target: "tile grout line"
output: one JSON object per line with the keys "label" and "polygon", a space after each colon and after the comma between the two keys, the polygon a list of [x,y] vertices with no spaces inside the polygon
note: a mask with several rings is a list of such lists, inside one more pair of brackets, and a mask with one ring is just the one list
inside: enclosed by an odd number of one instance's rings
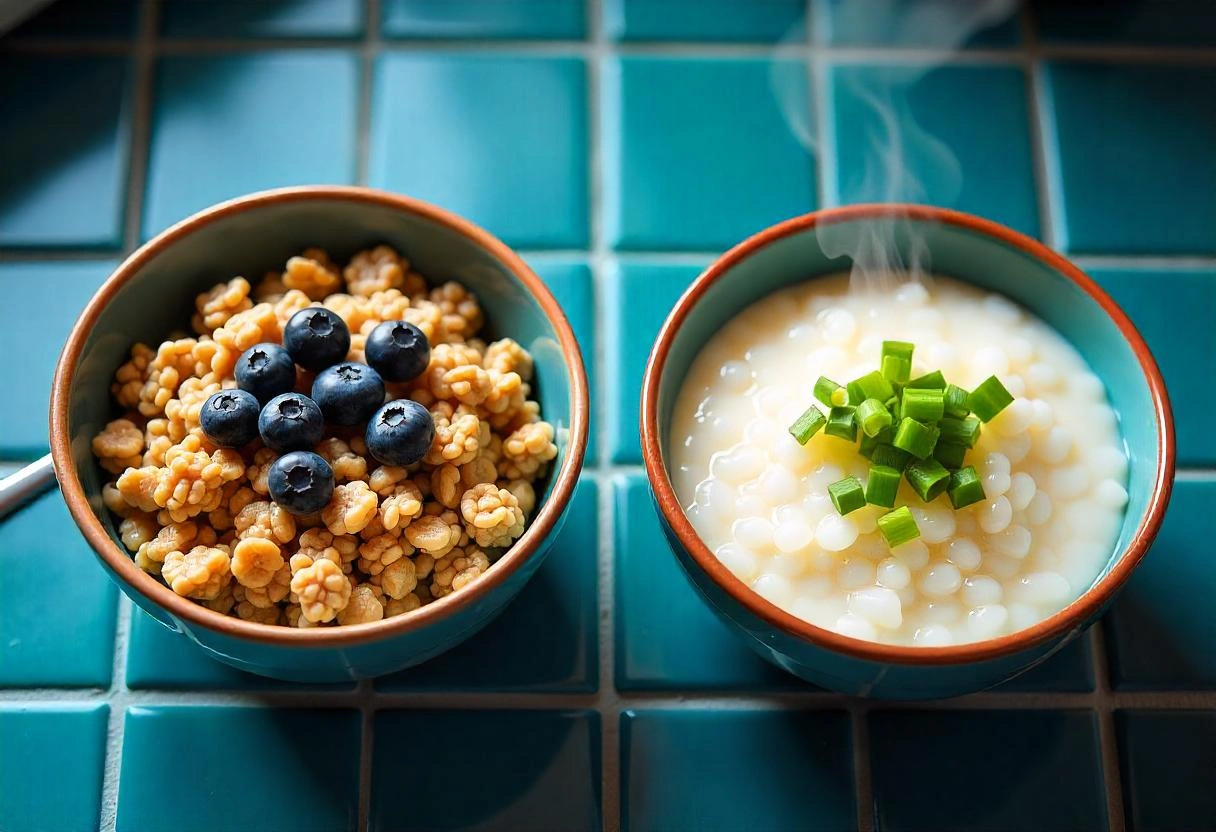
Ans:
{"label": "tile grout line", "polygon": [[1025,58],[1025,94],[1033,172],[1036,189],[1036,201],[1039,213],[1039,226],[1041,238],[1045,244],[1053,249],[1057,248],[1055,228],[1052,180],[1048,155],[1051,151],[1041,108],[1043,97],[1039,76],[1040,72],[1039,47],[1032,13],[1028,6],[1023,6],[1019,19],[1024,44],[1023,51]]}
{"label": "tile grout line", "polygon": [[1117,737],[1114,722],[1115,705],[1111,695],[1109,671],[1109,658],[1102,629],[1103,622],[1098,620],[1090,629],[1089,635],[1094,676],[1094,710],[1098,721],[1100,753],[1104,784],[1109,832],[1124,832],[1126,825],[1124,809]]}
{"label": "tile grout line", "polygon": [[355,694],[360,713],[360,752],[358,778],[357,829],[366,832],[370,829],[370,814],[374,753],[374,727],[375,695],[373,679],[362,679],[357,683]]}
{"label": "tile grout line", "polygon": [[159,3],[155,0],[142,0],[138,40],[133,52],[135,67],[135,81],[128,139],[130,146],[126,186],[126,200],[123,235],[123,251],[128,254],[138,247],[141,239],[144,202],[150,156],[150,141],[154,88],[154,73],[156,61],[154,47],[159,17]]}
{"label": "tile grout line", "polygon": [[120,593],[116,621],[111,684],[103,699],[109,706],[107,733],[104,755],[99,829],[108,832],[116,828],[120,778],[121,773],[125,730],[125,716],[130,697],[125,680],[129,654],[129,641],[133,604],[124,594]]}

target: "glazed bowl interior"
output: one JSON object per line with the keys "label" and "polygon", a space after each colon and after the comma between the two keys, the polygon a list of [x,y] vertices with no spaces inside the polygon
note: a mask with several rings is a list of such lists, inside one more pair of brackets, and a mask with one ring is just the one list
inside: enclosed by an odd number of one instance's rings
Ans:
{"label": "glazed bowl interior", "polygon": [[[254,282],[309,246],[323,248],[339,264],[361,250],[383,243],[394,247],[433,285],[453,278],[477,295],[486,318],[482,338],[512,337],[531,353],[534,360],[533,397],[539,401],[545,419],[554,425],[559,453],[538,500],[528,531],[483,579],[527,556],[567,502],[581,463],[586,430],[586,388],[579,350],[562,312],[538,278],[506,247],[475,227],[423,203],[363,189],[315,188],[268,192],[217,206],[165,232],[126,261],[92,301],[78,327],[80,341],[74,373],[70,367],[71,339],[58,368],[52,404],[52,434],[64,434],[72,466],[64,488],[71,508],[76,485],[109,540],[99,547],[88,517],[75,517],[109,567],[146,597],[208,625],[210,617],[270,636],[291,629],[234,621],[174,595],[169,589],[134,566],[100,497],[104,473],[91,455],[90,440],[106,422],[118,416],[109,391],[113,375],[134,343],[160,344],[171,330],[187,330],[196,294],[240,274]],[[458,593],[411,613],[353,628],[389,628],[415,616],[433,616],[458,602]],[[56,453],[56,465],[62,484],[67,467]]]}
{"label": "glazed bowl interior", "polygon": [[[991,223],[945,210],[857,206],[820,213],[817,222],[798,225],[796,219],[756,236],[768,238],[758,246],[745,243],[726,255],[695,283],[668,320],[656,354],[666,347],[666,357],[658,369],[652,354],[650,372],[658,372],[654,405],[655,424],[649,425],[644,401],[643,432],[653,431],[662,460],[662,481],[656,489],[660,508],[679,534],[681,524],[695,537],[682,512],[663,498],[672,494],[669,473],[671,416],[684,378],[702,347],[739,311],[778,289],[850,270],[852,263],[847,257],[831,257],[824,251],[848,250],[863,226],[870,235],[894,240],[904,263],[929,253],[928,271],[1006,296],[1037,315],[1074,345],[1106,386],[1129,460],[1128,503],[1118,538],[1103,569],[1086,594],[1054,617],[1056,632],[1076,622],[1105,599],[1089,597],[1100,583],[1107,598],[1127,575],[1122,573],[1107,581],[1113,571],[1126,572],[1139,559],[1160,522],[1173,471],[1172,429],[1168,404],[1154,361],[1125,315],[1088,278],[1037,243]],[[716,565],[711,576],[735,596],[748,595],[748,606],[766,611],[772,619],[793,620]],[[957,661],[971,645],[948,648],[905,648],[861,642],[832,634],[832,640],[868,645],[874,655],[910,651]],[[703,566],[717,560],[698,538],[691,554]],[[828,632],[800,621],[800,634]]]}

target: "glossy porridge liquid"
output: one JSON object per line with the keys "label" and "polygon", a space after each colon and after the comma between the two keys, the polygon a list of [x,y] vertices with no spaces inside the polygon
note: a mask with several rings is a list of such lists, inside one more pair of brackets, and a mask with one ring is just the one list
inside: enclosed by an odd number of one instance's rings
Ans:
{"label": "glossy porridge liquid", "polygon": [[[808,622],[854,637],[889,643],[937,646],[995,637],[1025,628],[1063,608],[1091,585],[1112,551],[1126,503],[1127,457],[1103,385],[1076,351],[1050,327],[1009,300],[943,278],[905,284],[892,292],[850,293],[847,274],[782,290],[744,309],[705,345],[686,378],[675,408],[671,437],[674,486],[689,518],[710,549],[738,577],[771,602]],[[819,433],[802,447],[788,434],[788,427],[813,400],[813,384],[820,374],[842,383],[877,368],[883,339],[914,342],[913,376],[936,369],[966,389],[995,374],[1016,400],[986,426],[965,460],[979,470],[987,500],[955,512],[945,495],[926,505],[902,481],[896,505],[911,505],[922,537],[891,550],[876,529],[876,518],[890,509],[868,506],[841,518],[828,498],[827,485],[850,473],[865,482],[869,464],[852,443]]]}

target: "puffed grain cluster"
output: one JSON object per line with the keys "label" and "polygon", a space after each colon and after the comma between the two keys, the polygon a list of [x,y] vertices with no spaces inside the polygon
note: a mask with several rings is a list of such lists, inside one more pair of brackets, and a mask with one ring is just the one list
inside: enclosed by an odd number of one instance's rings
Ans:
{"label": "puffed grain cluster", "polygon": [[[103,501],[118,520],[119,537],[142,569],[161,578],[174,592],[223,613],[259,623],[309,627],[364,623],[409,612],[477,581],[523,532],[536,503],[535,482],[546,474],[557,453],[554,427],[540,420],[540,405],[530,397],[534,363],[529,353],[509,337],[488,344],[477,336],[485,320],[477,298],[455,281],[431,288],[394,249],[383,245],[358,253],[342,268],[320,249],[308,249],[254,284],[239,275],[197,296],[190,318],[194,335],[170,338],[155,348],[138,342],[115,374],[111,392],[120,414],[93,437],[92,449],[102,468],[116,477],[103,487]],[[405,319],[423,330],[432,345],[429,367],[413,382],[389,385],[388,398],[411,398],[430,410],[436,427],[433,444],[420,463],[404,468],[381,465],[369,455],[360,432],[333,428],[314,450],[331,464],[337,484],[329,504],[313,516],[293,516],[270,500],[266,476],[277,455],[258,440],[239,450],[218,448],[202,433],[200,407],[214,392],[235,387],[234,368],[241,353],[258,342],[281,342],[283,325],[302,308],[322,305],[342,317],[353,334],[349,360],[363,361],[366,338],[379,322]],[[308,393],[313,376],[300,370],[296,390]]]}

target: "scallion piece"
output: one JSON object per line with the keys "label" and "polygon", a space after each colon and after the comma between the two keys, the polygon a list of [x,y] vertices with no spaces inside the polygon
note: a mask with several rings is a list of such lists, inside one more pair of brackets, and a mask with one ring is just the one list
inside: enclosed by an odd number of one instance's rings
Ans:
{"label": "scallion piece", "polygon": [[857,427],[855,408],[851,407],[833,407],[829,412],[825,429],[826,434],[852,442],[856,441]]}
{"label": "scallion piece", "polygon": [[906,451],[918,459],[924,459],[930,456],[938,440],[939,432],[937,428],[917,421],[906,416],[900,421],[893,444],[896,448]]}
{"label": "scallion piece", "polygon": [[813,404],[789,427],[789,432],[800,445],[805,445],[812,436],[827,425],[827,417]]}
{"label": "scallion piece", "polygon": [[848,382],[846,387],[847,393],[847,405],[855,407],[861,403],[867,397],[856,380]]}
{"label": "scallion piece", "polygon": [[935,447],[933,457],[948,469],[956,469],[962,467],[968,448],[963,444],[941,440]]}
{"label": "scallion piece", "polygon": [[890,547],[895,548],[903,544],[920,537],[920,532],[915,520],[908,506],[902,506],[878,518],[877,523],[879,530]]}
{"label": "scallion piece", "polygon": [[910,362],[915,348],[914,344],[910,342],[898,341],[882,341],[881,352],[881,357],[893,356]]}
{"label": "scallion piece", "polygon": [[878,371],[873,371],[853,381],[864,395],[864,398],[873,398],[883,403],[894,395],[894,390],[890,382]]}
{"label": "scallion piece", "polygon": [[858,449],[861,456],[867,459],[871,458],[875,450],[881,442],[875,437],[868,436],[863,433],[860,438]]}
{"label": "scallion piece", "polygon": [[879,400],[871,398],[865,400],[857,407],[856,416],[862,430],[867,437],[876,437],[880,431],[892,424],[892,418],[886,407]]}
{"label": "scallion piece", "polygon": [[892,383],[906,383],[910,377],[911,367],[911,361],[894,355],[884,355],[881,360],[881,374]]}
{"label": "scallion piece", "polygon": [[848,397],[846,389],[824,376],[820,376],[816,382],[813,391],[815,398],[828,408],[846,405]]}
{"label": "scallion piece", "polygon": [[982,483],[974,466],[968,466],[954,472],[949,481],[947,492],[952,506],[956,509],[960,509],[986,499]]}
{"label": "scallion piece", "polygon": [[930,423],[940,420],[944,414],[944,389],[916,388],[909,386],[903,392],[901,403],[901,417],[910,418],[923,422]]}
{"label": "scallion piece", "polygon": [[971,413],[966,403],[970,392],[954,384],[948,384],[945,391],[944,402],[945,415],[956,418],[963,418]]}
{"label": "scallion piece", "polygon": [[861,482],[854,476],[850,475],[828,486],[829,497],[840,515],[846,515],[866,505],[866,500]]}
{"label": "scallion piece", "polygon": [[865,491],[865,498],[867,503],[889,508],[894,507],[901,474],[897,468],[881,465],[871,465]]}
{"label": "scallion piece", "polygon": [[899,471],[903,470],[911,459],[911,455],[905,451],[888,444],[882,443],[877,446],[870,458],[872,463],[876,465],[893,468]]}
{"label": "scallion piece", "polygon": [[961,419],[949,417],[942,418],[938,423],[942,442],[962,444],[969,448],[973,448],[981,432],[981,422],[976,416],[967,416]]}
{"label": "scallion piece", "polygon": [[938,497],[946,490],[951,476],[949,471],[937,460],[931,458],[925,460],[913,462],[904,471],[904,475],[915,492],[923,501],[930,502]]}
{"label": "scallion piece", "polygon": [[990,376],[973,390],[968,397],[967,406],[980,420],[986,423],[990,421],[1013,401],[1013,397],[1000,381],[994,376]]}
{"label": "scallion piece", "polygon": [[911,388],[926,389],[935,389],[944,390],[947,385],[944,377],[940,371],[933,371],[908,382],[906,386]]}

